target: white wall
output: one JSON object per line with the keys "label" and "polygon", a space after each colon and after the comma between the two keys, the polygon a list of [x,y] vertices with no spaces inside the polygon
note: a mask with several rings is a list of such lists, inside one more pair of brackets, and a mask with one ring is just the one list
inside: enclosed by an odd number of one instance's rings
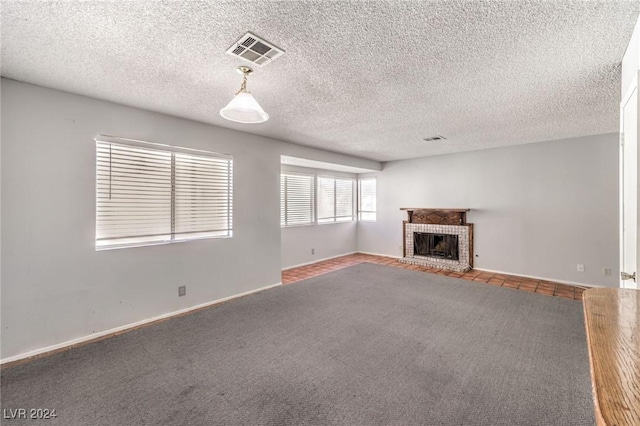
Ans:
{"label": "white wall", "polygon": [[[281,233],[279,217],[279,189],[280,155],[284,154],[359,167],[379,168],[379,163],[294,145],[270,139],[8,80],[2,79],[2,115],[1,214],[2,218],[1,311],[3,359],[182,309],[277,283],[281,280]],[[234,234],[232,239],[209,239],[176,244],[95,252],[94,248],[95,228],[95,137],[99,133],[231,154],[234,158]],[[187,297],[177,298],[178,285],[187,285]]]}
{"label": "white wall", "polygon": [[[357,252],[357,223],[355,222],[316,224],[312,225],[286,227],[281,229],[281,260],[283,269],[291,268],[300,265],[311,263],[325,259]],[[294,171],[311,174],[351,178],[356,179],[356,174],[282,165],[282,171]]]}
{"label": "white wall", "polygon": [[[406,218],[400,207],[449,208],[469,208],[468,221],[474,223],[476,268],[600,286],[617,286],[618,268],[618,134],[594,136],[385,163],[382,172],[366,175],[377,176],[378,205],[377,222],[359,222],[358,227],[358,251],[401,256],[402,221]],[[612,276],[602,276],[601,267],[612,268]],[[585,272],[576,272],[578,263],[585,265]]]}
{"label": "white wall", "polygon": [[[281,233],[282,243],[282,268],[287,269],[296,266],[315,262],[320,260],[357,252],[357,226],[355,221],[346,223],[324,224],[305,226],[298,226],[283,228]],[[311,253],[311,248],[315,249],[315,254]]]}

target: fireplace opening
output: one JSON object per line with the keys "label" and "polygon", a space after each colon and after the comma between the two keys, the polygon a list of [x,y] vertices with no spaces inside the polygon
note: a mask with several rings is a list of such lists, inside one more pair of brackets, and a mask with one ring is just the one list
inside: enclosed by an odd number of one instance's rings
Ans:
{"label": "fireplace opening", "polygon": [[442,258],[452,260],[459,260],[458,247],[458,235],[445,234],[427,233],[413,232],[414,246],[414,255]]}

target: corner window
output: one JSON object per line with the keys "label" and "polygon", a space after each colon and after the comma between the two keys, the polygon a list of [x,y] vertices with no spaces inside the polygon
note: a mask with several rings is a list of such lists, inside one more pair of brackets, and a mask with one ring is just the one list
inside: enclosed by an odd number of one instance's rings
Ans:
{"label": "corner window", "polygon": [[221,154],[155,144],[103,137],[96,139],[96,250],[167,243],[204,238],[232,236],[232,157]]}
{"label": "corner window", "polygon": [[376,221],[376,178],[364,178],[358,180],[358,220],[365,221]]}

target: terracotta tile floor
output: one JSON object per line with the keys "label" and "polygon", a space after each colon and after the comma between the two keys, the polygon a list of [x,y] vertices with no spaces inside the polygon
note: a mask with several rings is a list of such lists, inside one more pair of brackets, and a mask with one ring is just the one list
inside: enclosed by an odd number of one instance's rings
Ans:
{"label": "terracotta tile floor", "polygon": [[494,273],[476,270],[472,270],[466,273],[456,272],[441,269],[401,263],[395,258],[357,253],[286,270],[282,272],[282,284],[288,284],[356,264],[366,262],[386,265],[459,278],[495,286],[500,286],[575,300],[582,300],[582,293],[587,288],[518,276]]}

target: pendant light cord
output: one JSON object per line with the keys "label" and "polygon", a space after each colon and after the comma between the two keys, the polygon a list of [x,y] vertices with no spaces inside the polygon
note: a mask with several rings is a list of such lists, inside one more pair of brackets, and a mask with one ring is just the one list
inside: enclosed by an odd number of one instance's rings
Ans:
{"label": "pendant light cord", "polygon": [[242,92],[246,92],[247,77],[247,73],[243,73],[243,81],[242,81],[240,89],[235,95],[237,95]]}

